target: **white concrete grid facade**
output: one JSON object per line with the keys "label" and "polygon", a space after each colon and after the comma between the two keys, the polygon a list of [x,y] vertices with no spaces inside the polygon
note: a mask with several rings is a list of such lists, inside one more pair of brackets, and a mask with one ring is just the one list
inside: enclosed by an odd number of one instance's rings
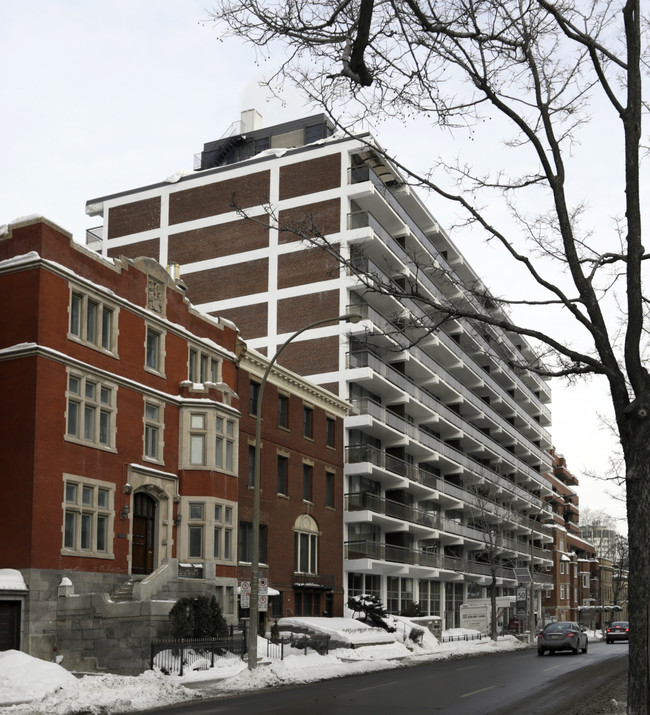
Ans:
{"label": "white concrete grid facade", "polygon": [[[365,318],[359,325],[336,325],[307,332],[300,338],[307,341],[339,334],[338,369],[305,376],[317,384],[339,384],[340,395],[351,402],[355,411],[346,419],[345,546],[344,562],[346,593],[374,592],[393,613],[417,601],[424,613],[443,617],[443,627],[458,626],[459,605],[470,597],[486,597],[490,566],[481,557],[485,550],[485,534],[473,525],[477,485],[488,487],[494,519],[510,513],[511,524],[502,541],[514,567],[529,569],[532,558],[541,585],[551,578],[544,571],[553,562],[543,546],[552,543],[551,529],[528,517],[547,511],[544,500],[552,491],[543,474],[551,472],[549,391],[547,384],[535,375],[515,374],[494,351],[495,342],[514,355],[530,348],[493,328],[480,331],[462,321],[448,321],[443,329],[415,346],[390,336],[366,342],[367,333],[381,333],[400,311],[417,310],[392,299],[367,293],[359,282],[342,270],[319,281],[280,289],[277,265],[281,255],[306,250],[303,242],[280,243],[277,226],[271,222],[267,247],[181,265],[181,276],[264,258],[268,260],[268,290],[249,289],[245,295],[223,300],[218,295],[197,307],[212,313],[256,304],[268,306],[266,336],[249,340],[245,325],[238,325],[250,346],[273,353],[290,334],[277,334],[278,301],[328,291],[337,291],[340,315],[351,307]],[[367,137],[335,139],[190,175],[180,180],[184,189],[240,177],[262,169],[270,171],[270,205],[275,213],[333,199],[340,201],[339,232],[327,236],[346,255],[357,255],[376,273],[418,280],[420,290],[439,296],[454,288],[443,274],[452,271],[469,286],[479,279],[427,209],[394,172],[385,175],[397,182],[389,188],[370,164],[382,165],[367,144]],[[180,188],[173,182],[106,198],[96,212],[104,216],[103,236],[108,235],[109,208],[161,195],[161,228],[103,241],[101,251],[157,238],[160,242],[160,262],[166,265],[168,240],[174,233],[230,223],[241,217],[234,211],[170,226],[166,220],[170,194]],[[340,186],[284,200],[279,197],[281,168],[338,153],[341,158]],[[433,258],[444,272],[416,270],[410,257],[416,251]],[[517,583],[511,568],[499,570],[500,595],[513,595]],[[264,217],[268,207],[259,205],[246,212],[253,217]],[[363,157],[364,166],[351,172],[354,157]],[[473,302],[471,295],[455,294],[455,299]]]}

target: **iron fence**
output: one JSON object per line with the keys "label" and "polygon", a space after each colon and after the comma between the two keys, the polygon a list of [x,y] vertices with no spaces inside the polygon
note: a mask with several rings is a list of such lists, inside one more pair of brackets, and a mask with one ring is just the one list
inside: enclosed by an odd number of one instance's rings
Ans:
{"label": "iron fence", "polygon": [[151,656],[150,660],[151,668],[158,667],[164,674],[177,674],[182,676],[186,668],[197,670],[206,670],[213,667],[216,659],[242,659],[247,652],[246,634],[243,628],[240,632],[236,632],[227,637],[213,638],[183,639],[153,639],[151,643]]}
{"label": "iron fence", "polygon": [[326,655],[329,651],[330,636],[326,634],[322,635],[306,635],[293,635],[288,638],[279,638],[267,640],[267,657],[275,659],[283,660],[285,655],[290,655],[293,651],[290,649],[301,650],[306,656],[308,649],[314,650],[321,655]]}

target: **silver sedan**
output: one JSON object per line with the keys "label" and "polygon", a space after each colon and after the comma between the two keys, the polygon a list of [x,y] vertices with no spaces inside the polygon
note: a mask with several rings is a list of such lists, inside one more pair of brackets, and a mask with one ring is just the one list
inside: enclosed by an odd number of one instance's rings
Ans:
{"label": "silver sedan", "polygon": [[547,625],[538,635],[537,644],[538,655],[543,655],[547,651],[552,654],[558,651],[566,650],[576,654],[579,652],[586,653],[588,649],[588,637],[583,628],[574,622],[558,622]]}

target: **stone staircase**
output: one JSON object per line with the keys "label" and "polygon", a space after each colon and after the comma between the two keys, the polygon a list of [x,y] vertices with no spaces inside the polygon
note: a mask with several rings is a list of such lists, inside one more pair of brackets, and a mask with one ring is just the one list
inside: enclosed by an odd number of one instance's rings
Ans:
{"label": "stone staircase", "polygon": [[133,601],[133,596],[134,582],[131,578],[130,580],[122,584],[111,596],[112,601],[120,603],[129,602]]}

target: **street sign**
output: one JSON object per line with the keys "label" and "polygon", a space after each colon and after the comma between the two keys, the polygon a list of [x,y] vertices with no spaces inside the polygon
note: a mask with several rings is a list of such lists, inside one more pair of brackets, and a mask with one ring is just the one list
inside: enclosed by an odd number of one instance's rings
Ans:
{"label": "street sign", "polygon": [[251,585],[249,581],[242,581],[240,586],[241,592],[241,594],[247,593],[250,594],[251,590]]}
{"label": "street sign", "polygon": [[258,598],[258,609],[260,612],[264,612],[268,610],[268,596],[266,595],[259,595]]}
{"label": "street sign", "polygon": [[264,577],[260,578],[259,579],[259,592],[258,590],[259,595],[268,595],[268,578]]}
{"label": "street sign", "polygon": [[528,589],[521,586],[517,588],[516,596],[516,600],[517,602],[526,601],[528,597]]}

